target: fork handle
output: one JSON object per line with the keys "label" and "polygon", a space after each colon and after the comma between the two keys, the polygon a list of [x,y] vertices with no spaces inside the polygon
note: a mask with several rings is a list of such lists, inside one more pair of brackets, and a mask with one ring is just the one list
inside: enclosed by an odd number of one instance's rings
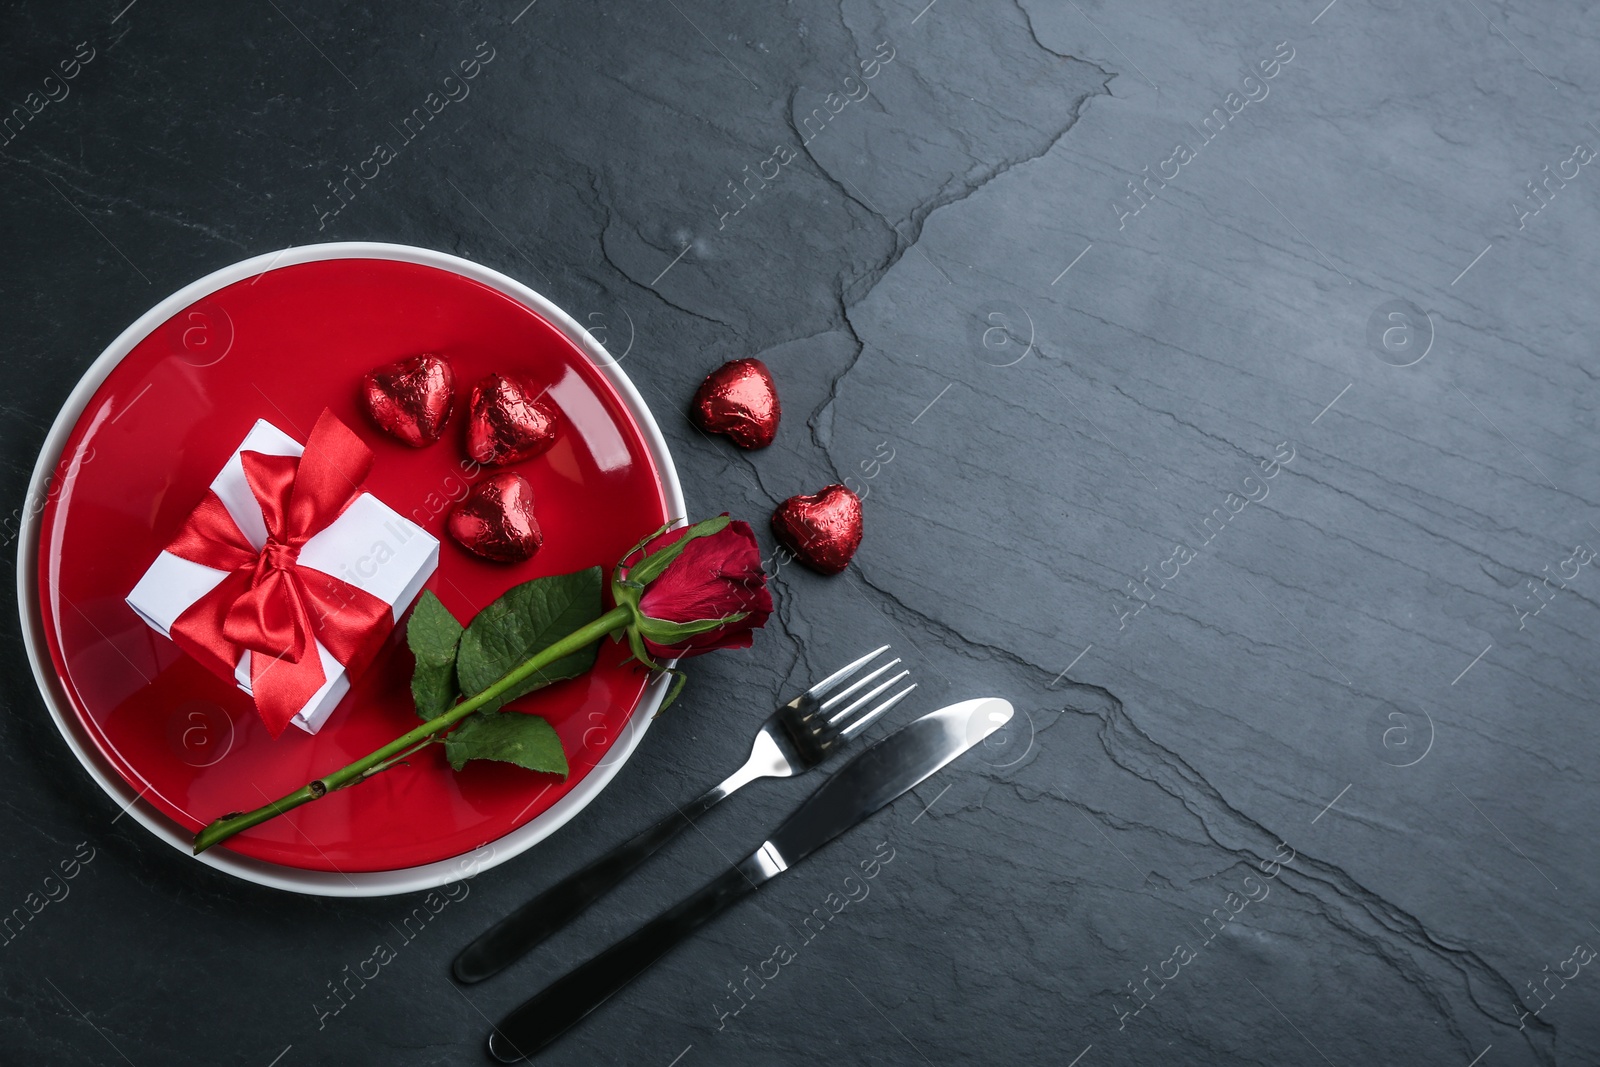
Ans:
{"label": "fork handle", "polygon": [[493,976],[557,931],[627,877],[631,872],[740,785],[738,773],[517,908],[465,948],[453,962],[453,973],[460,982],[472,984]]}
{"label": "fork handle", "polygon": [[492,1032],[487,1043],[490,1054],[501,1063],[514,1063],[533,1056],[624,987],[689,934],[775,875],[780,870],[763,862],[759,851],[610,948],[558,979],[515,1009]]}

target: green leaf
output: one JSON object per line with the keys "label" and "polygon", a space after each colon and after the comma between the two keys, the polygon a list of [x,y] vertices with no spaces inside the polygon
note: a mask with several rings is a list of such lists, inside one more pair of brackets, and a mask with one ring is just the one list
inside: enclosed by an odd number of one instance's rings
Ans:
{"label": "green leaf", "polygon": [[[462,634],[456,670],[462,692],[467,698],[480,693],[539,652],[598,618],[602,612],[600,567],[595,567],[569,574],[539,578],[514,587],[478,614]],[[579,676],[593,665],[598,649],[595,643],[555,661],[483,707],[483,712],[492,712],[513,699],[558,680]]]}
{"label": "green leaf", "polygon": [[456,677],[456,659],[463,628],[431,591],[424,591],[418,600],[407,626],[406,640],[416,659],[411,687],[417,712],[422,719],[431,720],[455,705],[459,693]]}
{"label": "green leaf", "polygon": [[512,763],[531,770],[557,774],[565,778],[569,771],[559,738],[551,725],[539,716],[514,712],[470,716],[445,738],[446,755],[452,767],[459,772],[469,760],[486,759]]}

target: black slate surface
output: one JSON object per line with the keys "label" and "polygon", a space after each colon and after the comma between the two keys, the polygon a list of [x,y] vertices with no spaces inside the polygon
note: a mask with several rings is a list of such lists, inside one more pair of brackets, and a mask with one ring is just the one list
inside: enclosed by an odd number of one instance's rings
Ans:
{"label": "black slate surface", "polygon": [[[384,239],[444,249],[512,273],[599,329],[663,421],[693,509],[761,520],[782,497],[848,476],[868,488],[866,543],[843,577],[778,570],[779,614],[750,653],[711,656],[611,789],[545,845],[476,879],[347,1004],[329,993],[421,899],[321,901],[243,885],[189,861],[119,815],[67,752],[32,686],[8,582],[2,613],[0,911],[21,905],[63,861],[80,863],[69,892],[0,945],[6,1063],[478,1063],[487,1022],[750,847],[816,780],[754,786],[507,977],[462,991],[446,975],[453,952],[512,905],[735,766],[771,699],[873,642],[894,641],[922,682],[917,708],[993,692],[1019,707],[1017,725],[723,918],[552,1049],[548,1063],[643,1065],[865,1063],[1591,1064],[1600,1061],[1595,865],[1594,573],[1575,562],[1600,541],[1594,407],[1595,127],[1592,11],[1553,2],[1038,3],[534,4],[175,6],[171,4],[8,5],[0,93],[8,108],[52,95],[0,144],[5,556],[45,431],[82,371],[127,322],[192,278],[261,251],[322,240]],[[702,375],[726,359],[757,354],[775,370],[789,416],[776,446],[753,456],[704,438],[679,414]],[[340,210],[328,191],[464,58],[493,54],[473,85]],[[783,159],[777,178],[738,201],[728,185]],[[806,942],[806,916],[845,905]],[[44,78],[78,57],[67,91]]]}

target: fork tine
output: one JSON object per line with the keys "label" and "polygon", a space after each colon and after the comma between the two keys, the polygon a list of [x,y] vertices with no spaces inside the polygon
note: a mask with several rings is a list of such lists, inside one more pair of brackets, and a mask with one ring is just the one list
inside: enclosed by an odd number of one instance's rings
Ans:
{"label": "fork tine", "polygon": [[[826,714],[853,694],[902,661],[900,657],[896,657],[853,683],[847,688],[835,694],[819,706],[819,712]],[[840,717],[841,713],[829,716],[829,722]]]}
{"label": "fork tine", "polygon": [[[840,737],[846,740],[852,737],[880,716],[886,712],[917,687],[915,682],[863,716],[841,732]],[[891,685],[907,675],[908,671],[885,683],[885,687]]]}
{"label": "fork tine", "polygon": [[827,719],[827,724],[836,728],[840,724],[848,720],[853,714],[895,683],[908,676],[910,670],[903,670],[898,674],[883,682],[868,692],[859,697],[846,708]]}
{"label": "fork tine", "polygon": [[805,695],[815,699],[819,699],[829,693],[842,681],[854,673],[862,666],[889,649],[890,645],[886,644],[833,673],[806,690]]}

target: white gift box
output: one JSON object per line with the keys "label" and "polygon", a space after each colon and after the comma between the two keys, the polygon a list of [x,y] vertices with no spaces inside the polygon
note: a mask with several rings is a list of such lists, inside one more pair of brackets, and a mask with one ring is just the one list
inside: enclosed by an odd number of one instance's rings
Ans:
{"label": "white gift box", "polygon": [[[299,565],[327,573],[390,604],[396,621],[417,596],[437,565],[439,541],[368,493],[361,493],[337,519],[307,540],[298,556]],[[162,551],[125,600],[156,631],[169,639],[172,625],[194,603],[214,589],[229,573]],[[268,538],[265,520],[243,470],[240,452],[299,457],[304,447],[265,420],[258,420],[210,486],[251,545],[259,550]],[[320,642],[315,643],[326,681],[291,722],[314,735],[351,686],[346,670]],[[240,690],[251,693],[251,652],[246,649],[235,667],[234,676]]]}

